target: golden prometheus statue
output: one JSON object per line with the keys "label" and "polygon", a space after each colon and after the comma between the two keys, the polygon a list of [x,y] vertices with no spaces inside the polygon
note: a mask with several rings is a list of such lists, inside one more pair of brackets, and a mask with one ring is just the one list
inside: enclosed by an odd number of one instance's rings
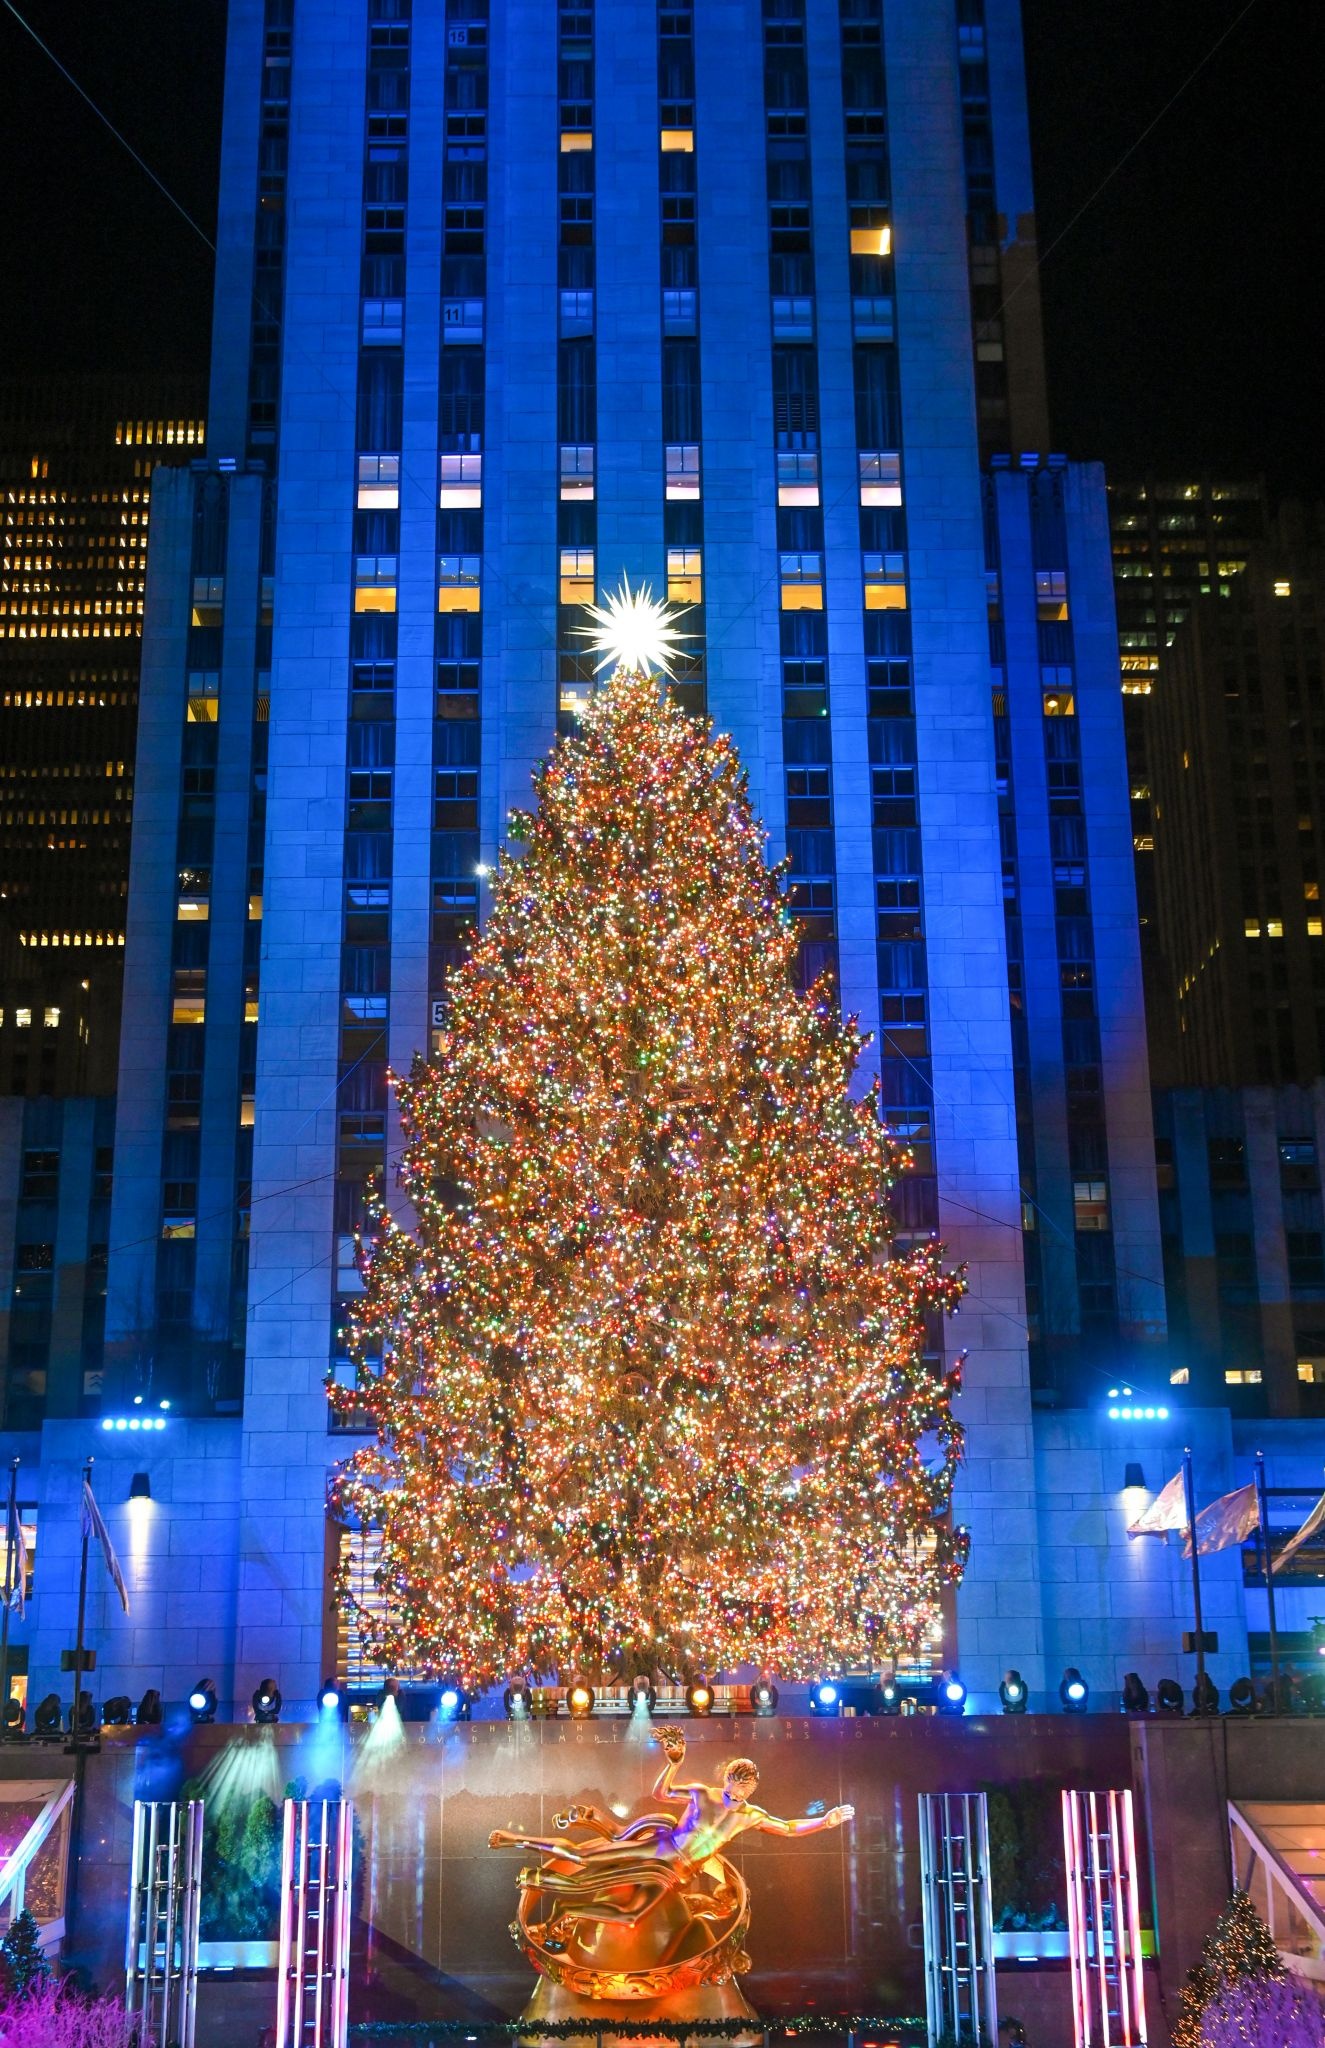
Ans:
{"label": "golden prometheus statue", "polygon": [[666,1761],[651,1794],[682,1811],[651,1811],[625,1824],[594,1806],[576,1806],[554,1817],[555,1839],[497,1829],[488,1846],[533,1849],[544,1859],[519,1871],[520,1906],[510,1932],[541,1976],[526,2018],[754,2018],[733,1978],[751,1966],[744,1947],[751,1907],[744,1878],[722,1852],[747,1832],[797,1837],[837,1827],[854,1817],[851,1805],[788,1821],[754,1803],[759,1774],[752,1760],[739,1756],[725,1764],[718,1785],[677,1777],[687,1755],[684,1731],[667,1725],[657,1732]]}

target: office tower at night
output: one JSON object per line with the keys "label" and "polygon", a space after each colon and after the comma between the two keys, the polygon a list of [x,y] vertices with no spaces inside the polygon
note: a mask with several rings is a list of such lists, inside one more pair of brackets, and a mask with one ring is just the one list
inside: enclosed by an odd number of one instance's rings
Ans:
{"label": "office tower at night", "polygon": [[28,1095],[114,1092],[123,946],[151,472],[160,463],[186,462],[202,451],[202,390],[192,379],[91,376],[0,379],[0,899],[0,1091]]}
{"label": "office tower at night", "polygon": [[[337,1654],[327,1570],[346,1533],[328,1525],[327,1474],[355,1439],[329,1427],[326,1375],[345,1377],[365,1183],[398,1157],[387,1075],[430,1046],[455,964],[534,768],[592,689],[582,606],[628,577],[691,607],[678,698],[735,738],[802,931],[804,974],[827,968],[868,1031],[885,1113],[916,1158],[896,1200],[902,1238],[937,1231],[971,1278],[961,1317],[933,1341],[966,1354],[959,1512],[974,1540],[950,1644],[975,1687],[1081,1647],[1081,1605],[1040,1574],[1040,1542],[1059,1540],[1035,1483],[1032,1402],[1093,1404],[1122,1359],[1142,1370],[1165,1328],[1106,511],[1100,472],[1046,456],[1020,31],[1010,0],[884,11],[876,0],[565,6],[393,0],[238,0],[231,7],[207,459],[155,481],[127,944],[134,999],[123,1030],[110,1235],[104,1421],[171,1401],[150,1550],[154,1622],[124,1681],[181,1691],[204,1665],[234,1699],[272,1672],[290,1702],[309,1700]],[[37,1664],[68,1621],[56,1592],[35,1596]],[[54,1472],[84,1439],[48,1417],[41,1459]]]}
{"label": "office tower at night", "polygon": [[1198,596],[1167,657],[1154,717],[1155,860],[1160,941],[1178,1020],[1178,1078],[1194,1086],[1311,1083],[1325,1071],[1325,929],[1321,908],[1325,731],[1321,643],[1325,620],[1325,514],[1287,508],[1224,595]]}

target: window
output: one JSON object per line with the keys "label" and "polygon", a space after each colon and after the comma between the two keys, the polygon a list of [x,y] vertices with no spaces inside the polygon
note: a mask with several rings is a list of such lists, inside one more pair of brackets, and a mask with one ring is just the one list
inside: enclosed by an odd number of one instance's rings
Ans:
{"label": "window", "polygon": [[780,555],[781,605],[782,610],[812,609],[821,611],[824,602],[823,589],[822,558],[818,552],[793,552]]}
{"label": "window", "polygon": [[667,554],[667,596],[669,601],[677,604],[694,605],[702,602],[702,556],[698,547],[668,547]]}
{"label": "window", "polygon": [[1224,1370],[1224,1382],[1228,1385],[1262,1385],[1263,1375],[1261,1369],[1234,1368]]}
{"label": "window", "polygon": [[355,557],[354,611],[358,614],[373,612],[394,613],[397,607],[398,558],[394,555]]}
{"label": "window", "polygon": [[484,304],[482,298],[444,300],[442,306],[442,337],[444,345],[482,344],[484,331]]}
{"label": "window", "polygon": [[820,503],[819,480],[819,460],[817,452],[807,451],[778,452],[776,459],[778,502],[780,506],[816,506]]}
{"label": "window", "polygon": [[665,495],[668,500],[698,500],[701,494],[699,454],[699,445],[695,443],[668,443],[665,449]]}
{"label": "window", "polygon": [[905,576],[905,557],[900,553],[878,553],[866,552],[863,557],[865,609],[870,610],[905,610],[907,603]]}
{"label": "window", "polygon": [[830,770],[826,767],[788,770],[786,774],[787,798],[787,826],[793,830],[827,829],[831,824]]}
{"label": "window", "polygon": [[48,1005],[43,1008],[43,1027],[49,1029],[55,1029],[59,1027],[61,1013],[59,1006]]}
{"label": "window", "polygon": [[434,829],[439,830],[475,830],[478,822],[478,772],[473,770],[439,769],[435,773]]}
{"label": "window", "polygon": [[814,324],[814,303],[812,297],[805,295],[788,296],[776,294],[772,301],[772,326],[775,341],[806,342],[813,340]]}
{"label": "window", "polygon": [[593,602],[595,566],[593,548],[568,547],[560,549],[560,568],[559,599],[562,604],[588,604]]}
{"label": "window", "polygon": [[1297,1380],[1304,1384],[1325,1386],[1325,1358],[1299,1358],[1296,1362]]}
{"label": "window", "polygon": [[196,627],[220,627],[224,595],[224,578],[220,576],[194,578],[191,617],[190,623]]}
{"label": "window", "polygon": [[477,554],[439,556],[438,579],[438,608],[440,612],[478,612],[481,607],[480,581],[481,559]]}
{"label": "window", "polygon": [[900,456],[897,452],[877,451],[861,451],[858,456],[860,488],[860,502],[862,506],[899,506],[902,502],[900,471]]}
{"label": "window", "polygon": [[21,1242],[17,1248],[17,1272],[32,1275],[54,1272],[54,1243],[36,1242]]}
{"label": "window", "polygon": [[592,501],[595,491],[595,451],[592,445],[569,443],[561,445],[559,466],[560,482],[560,496],[563,501]]}
{"label": "window", "polygon": [[365,299],[362,310],[362,341],[365,346],[401,345],[403,338],[403,301],[399,299]]}
{"label": "window", "polygon": [[663,289],[663,333],[668,336],[692,336],[696,333],[697,319],[697,295],[693,288]]}
{"label": "window", "polygon": [[694,148],[694,135],[693,128],[687,127],[666,127],[661,130],[660,139],[660,148],[663,153],[692,153]]}
{"label": "window", "polygon": [[1042,696],[1042,709],[1044,717],[1074,716],[1076,711],[1074,694],[1069,690],[1046,690]]}
{"label": "window", "polygon": [[478,508],[482,503],[482,454],[478,452],[444,453],[440,455],[439,478],[439,506],[443,509]]}
{"label": "window", "polygon": [[1190,1380],[1190,1369],[1184,1366],[1173,1369],[1170,1373],[1169,1380],[1171,1385],[1188,1385]]}
{"label": "window", "polygon": [[14,1014],[15,1026],[19,1029],[27,1029],[31,1027],[32,1019],[32,1012],[30,1007],[24,1006],[16,1006]]}
{"label": "window", "polygon": [[592,290],[563,290],[560,294],[560,332],[563,339],[589,336],[593,333],[594,310],[594,295]]}
{"label": "window", "polygon": [[202,1025],[205,1020],[205,969],[176,967],[173,975],[171,1023],[177,1025]]}
{"label": "window", "polygon": [[1037,571],[1035,579],[1038,617],[1041,622],[1066,621],[1069,615],[1068,609],[1065,571]]}
{"label": "window", "polygon": [[1107,1231],[1110,1227],[1108,1191],[1107,1181],[1101,1178],[1073,1180],[1074,1222],[1076,1231]]}
{"label": "window", "polygon": [[850,233],[850,253],[855,256],[887,257],[892,253],[890,224],[852,226]]}
{"label": "window", "polygon": [[895,338],[894,302],[891,296],[872,295],[854,297],[852,303],[854,337],[861,341],[892,342]]}
{"label": "window", "polygon": [[357,473],[357,508],[361,510],[382,509],[399,509],[400,454],[362,454],[358,456]]}
{"label": "window", "polygon": [[34,1200],[55,1200],[58,1194],[59,1164],[59,1150],[32,1149],[24,1151],[20,1191],[22,1198]]}

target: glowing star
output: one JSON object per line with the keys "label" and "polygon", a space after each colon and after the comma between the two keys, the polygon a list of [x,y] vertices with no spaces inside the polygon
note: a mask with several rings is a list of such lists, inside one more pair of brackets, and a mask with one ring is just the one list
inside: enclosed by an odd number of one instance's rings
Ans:
{"label": "glowing star", "polygon": [[650,584],[645,584],[632,591],[624,575],[620,587],[604,604],[585,607],[596,624],[591,627],[576,629],[591,642],[590,652],[603,655],[594,672],[623,670],[647,675],[655,670],[670,678],[681,641],[695,636],[676,632],[674,621],[690,607],[671,608],[654,600]]}

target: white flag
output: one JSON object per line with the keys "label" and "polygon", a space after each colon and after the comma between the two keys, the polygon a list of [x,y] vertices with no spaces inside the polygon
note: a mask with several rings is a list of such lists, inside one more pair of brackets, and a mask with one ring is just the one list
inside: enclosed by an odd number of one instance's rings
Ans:
{"label": "white flag", "polygon": [[1325,1523],[1325,1494],[1323,1494],[1298,1530],[1272,1561],[1271,1571],[1278,1573],[1303,1544],[1311,1539]]}
{"label": "white flag", "polygon": [[[1198,1513],[1195,1529],[1198,1555],[1206,1555],[1235,1544],[1241,1544],[1259,1523],[1259,1506],[1256,1483],[1252,1481],[1240,1488],[1220,1497]],[[1189,1532],[1184,1538],[1183,1553],[1188,1559],[1192,1555],[1191,1537]]]}
{"label": "white flag", "polygon": [[83,1503],[82,1532],[85,1537],[95,1536],[100,1545],[107,1570],[119,1596],[124,1613],[129,1614],[129,1600],[122,1572],[108,1531],[94,1497],[90,1483],[85,1479],[83,1487]]}
{"label": "white flag", "polygon": [[8,1517],[6,1571],[11,1577],[10,1607],[22,1619],[26,1613],[26,1581],[29,1567],[25,1541],[16,1501],[11,1507]]}
{"label": "white flag", "polygon": [[1180,1470],[1165,1486],[1150,1505],[1126,1530],[1130,1537],[1145,1534],[1164,1534],[1171,1530],[1185,1530],[1187,1526],[1184,1473]]}

